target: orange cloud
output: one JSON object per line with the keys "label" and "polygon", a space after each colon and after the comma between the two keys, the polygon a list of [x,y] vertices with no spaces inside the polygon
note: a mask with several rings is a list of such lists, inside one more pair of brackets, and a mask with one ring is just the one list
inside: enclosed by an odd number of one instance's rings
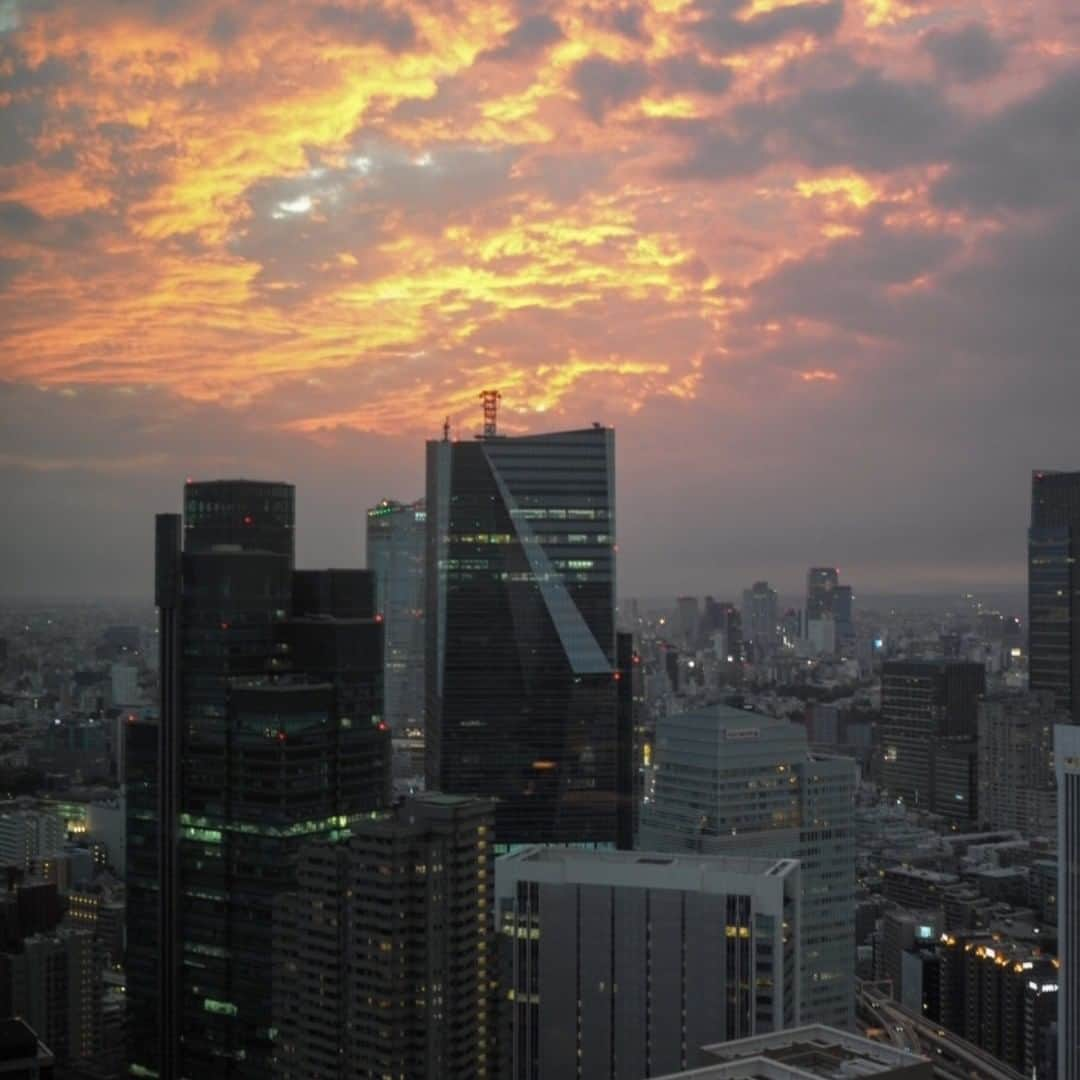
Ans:
{"label": "orange cloud", "polygon": [[[499,384],[520,409],[519,422],[600,397],[611,410],[641,410],[651,397],[690,400],[701,392],[711,365],[746,348],[733,327],[768,277],[857,231],[887,203],[894,228],[975,228],[968,212],[936,210],[928,193],[944,166],[917,156],[909,168],[855,161],[860,138],[880,155],[875,132],[842,115],[806,134],[793,110],[800,92],[834,95],[860,63],[902,68],[918,48],[919,27],[906,24],[919,5],[905,0],[861,0],[833,36],[754,31],[703,46],[689,0],[652,0],[635,11],[567,0],[551,9],[555,27],[532,48],[511,0],[383,4],[388,33],[356,32],[320,21],[314,0],[269,7],[194,0],[170,16],[153,6],[91,0],[84,4],[20,9],[21,24],[5,32],[4,74],[14,86],[0,100],[17,138],[0,166],[0,373],[8,379],[45,386],[154,386],[188,400],[239,403],[271,397],[289,430],[307,434],[340,427],[398,431],[469,411],[477,383]],[[738,13],[738,26],[782,16],[789,0],[751,0]],[[587,110],[575,73],[597,57],[598,100],[612,106]],[[349,400],[289,402],[297,386],[318,387],[325,379]],[[770,318],[769,340],[782,342],[793,322]],[[834,381],[835,371],[799,371],[803,381]],[[625,80],[605,97],[604,78]]]}

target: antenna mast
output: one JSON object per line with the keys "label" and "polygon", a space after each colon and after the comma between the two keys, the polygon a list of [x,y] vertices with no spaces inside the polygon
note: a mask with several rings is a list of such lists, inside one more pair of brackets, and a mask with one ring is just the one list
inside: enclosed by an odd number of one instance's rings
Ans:
{"label": "antenna mast", "polygon": [[492,438],[497,436],[497,417],[498,403],[501,398],[499,390],[484,390],[479,394],[483,404],[484,423],[483,428],[483,438]]}
{"label": "antenna mast", "polygon": [[450,418],[448,415],[445,419],[443,427],[443,441],[448,442],[450,439]]}

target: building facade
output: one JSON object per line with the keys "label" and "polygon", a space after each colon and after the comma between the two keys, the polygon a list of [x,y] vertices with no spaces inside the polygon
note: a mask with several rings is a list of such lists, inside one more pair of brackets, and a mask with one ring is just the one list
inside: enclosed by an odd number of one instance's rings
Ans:
{"label": "building facade", "polygon": [[424,716],[424,630],[426,515],[423,500],[407,504],[384,499],[367,512],[367,566],[375,575],[377,591],[377,608],[383,619],[385,664],[384,715],[393,732],[400,733],[411,727],[422,727]]}
{"label": "building facade", "polygon": [[1058,807],[1058,954],[1061,966],[1058,999],[1058,1075],[1061,1080],[1080,1080],[1080,725],[1060,725],[1055,728],[1055,761]]}
{"label": "building facade", "polygon": [[[882,671],[882,718],[881,725],[883,749],[882,784],[889,796],[910,806],[928,810],[934,807],[935,797],[932,782],[932,745],[935,740],[970,740],[976,734],[978,701],[985,689],[985,668],[977,663],[929,659],[886,661]],[[968,805],[965,817],[973,817],[976,809]]]}
{"label": "building facade", "polygon": [[[150,794],[156,794],[153,820],[135,816],[135,845],[129,841],[128,949],[134,1066],[158,1070],[163,1080],[176,1076],[224,1077],[265,1076],[273,1043],[271,938],[273,899],[292,885],[296,855],[304,840],[335,835],[389,800],[390,737],[381,717],[382,626],[375,617],[373,579],[368,571],[294,571],[294,493],[291,485],[248,481],[218,481],[186,485],[183,514],[157,516],[156,600],[159,611],[161,702],[153,769],[149,739],[131,739],[127,763],[142,785],[151,773],[155,790],[128,791],[134,814],[146,815]],[[149,859],[143,845],[156,838],[156,860]]]}
{"label": "building facade", "polygon": [[1055,710],[1053,696],[1045,691],[1040,694],[997,694],[983,699],[978,705],[978,770],[980,821],[993,828],[1018,830],[1026,836],[1053,836],[1056,832],[1056,793],[1053,760],[1053,726],[1066,721],[1066,715]]}
{"label": "building facade", "polygon": [[1080,695],[1073,692],[1080,683],[1080,580],[1077,560],[1080,556],[1080,472],[1035,471],[1032,475],[1031,517],[1028,538],[1029,686],[1032,691],[1046,691],[1054,696],[1055,704],[1071,716],[1073,722],[1080,722]]}
{"label": "building facade", "polygon": [[749,659],[758,662],[768,659],[777,648],[779,637],[779,620],[778,593],[765,581],[759,581],[743,592],[742,622],[743,636]]}
{"label": "building facade", "polygon": [[0,815],[0,865],[27,868],[35,857],[55,854],[63,850],[66,838],[65,822],[58,815],[47,812],[25,809]]}
{"label": "building facade", "polygon": [[296,888],[278,898],[274,913],[274,975],[273,1022],[276,1029],[273,1075],[281,1080],[374,1080],[388,1075],[405,1080],[480,1080],[493,1074],[495,954],[492,917],[494,808],[485,800],[428,793],[406,801],[391,814],[353,825],[349,839],[308,844],[299,857]]}
{"label": "building facade", "polygon": [[802,859],[801,891],[802,949],[801,1005],[803,1020],[849,1026],[854,1016],[855,914],[854,763],[849,759],[823,757],[810,754],[804,728],[787,721],[724,706],[664,717],[658,720],[655,751],[656,775],[653,799],[643,808],[638,847],[648,850]]}
{"label": "building facade", "polygon": [[575,1076],[633,1080],[703,1063],[702,1045],[794,1025],[799,1021],[799,866],[793,860],[527,848],[497,860],[496,891],[503,994],[501,1074],[507,1080],[555,1080]]}
{"label": "building facade", "polygon": [[427,449],[427,520],[426,779],[429,790],[496,798],[496,839],[500,846],[541,842],[615,845],[618,829],[617,657],[614,611],[615,565],[614,432],[599,426],[585,430],[515,438],[491,436],[469,442],[429,442]]}

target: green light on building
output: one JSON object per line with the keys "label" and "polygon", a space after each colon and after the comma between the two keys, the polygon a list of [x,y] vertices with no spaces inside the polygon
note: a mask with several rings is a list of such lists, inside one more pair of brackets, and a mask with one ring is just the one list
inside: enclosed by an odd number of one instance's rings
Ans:
{"label": "green light on building", "polygon": [[229,1002],[215,1000],[215,999],[208,998],[204,1000],[204,1009],[208,1012],[220,1015],[235,1016],[238,1014],[237,1006]]}

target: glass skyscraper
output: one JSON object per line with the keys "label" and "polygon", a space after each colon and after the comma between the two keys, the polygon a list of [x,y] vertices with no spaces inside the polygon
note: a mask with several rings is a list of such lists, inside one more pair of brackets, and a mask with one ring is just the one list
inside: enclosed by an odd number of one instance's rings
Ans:
{"label": "glass skyscraper", "polygon": [[1053,694],[1056,706],[1068,713],[1074,722],[1080,722],[1080,681],[1080,571],[1076,568],[1080,554],[1080,472],[1035,471],[1032,475],[1032,494],[1028,557],[1029,575],[1029,686],[1032,691],[1047,691]]}
{"label": "glass skyscraper", "polygon": [[849,1027],[854,1018],[855,914],[854,762],[810,754],[804,728],[789,721],[726,706],[715,706],[658,719],[654,757],[657,769],[654,795],[643,809],[638,848],[642,850],[800,859],[802,866],[801,889],[802,948],[801,1021]]}
{"label": "glass skyscraper", "polygon": [[[293,488],[286,484],[221,481],[186,485],[182,528],[179,514],[157,516],[156,600],[159,610],[161,702],[156,769],[150,770],[145,740],[132,740],[139,753],[139,783],[152,771],[157,788],[156,823],[140,818],[140,835],[158,839],[156,867],[147,859],[136,861],[128,915],[133,1066],[171,1077],[264,1077],[269,1070],[272,1042],[271,914],[274,897],[293,883],[296,854],[304,840],[338,835],[389,798],[389,734],[381,717],[382,626],[375,617],[373,577],[367,571],[293,571]],[[149,813],[145,791],[140,790],[140,812]]]}
{"label": "glass skyscraper", "polygon": [[424,704],[424,633],[426,512],[422,500],[409,504],[385,499],[367,512],[366,550],[368,568],[375,574],[378,609],[383,618],[384,633],[385,717],[394,732],[402,731],[411,724],[422,725]]}
{"label": "glass skyscraper", "polygon": [[584,430],[511,438],[490,435],[474,441],[435,441],[427,444],[427,526],[426,771],[428,788],[455,794],[475,794],[496,799],[495,837],[500,846],[533,843],[615,844],[618,830],[617,668],[615,614],[614,431],[597,426]]}

